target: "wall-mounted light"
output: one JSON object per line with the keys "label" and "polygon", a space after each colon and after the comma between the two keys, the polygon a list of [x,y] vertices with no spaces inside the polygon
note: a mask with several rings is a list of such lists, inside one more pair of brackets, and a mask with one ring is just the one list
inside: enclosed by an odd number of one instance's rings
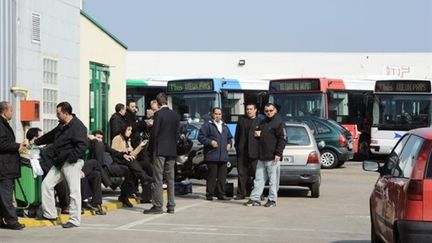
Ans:
{"label": "wall-mounted light", "polygon": [[247,63],[246,62],[244,59],[240,59],[238,63],[238,66],[243,66]]}

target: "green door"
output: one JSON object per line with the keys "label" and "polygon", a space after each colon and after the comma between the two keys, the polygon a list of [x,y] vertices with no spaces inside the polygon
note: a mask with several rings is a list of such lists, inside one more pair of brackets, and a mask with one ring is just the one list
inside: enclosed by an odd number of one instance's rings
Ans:
{"label": "green door", "polygon": [[109,108],[108,110],[109,99],[108,101],[109,93],[109,75],[110,77],[109,67],[105,65],[94,63],[90,63],[90,94],[89,98],[90,110],[89,108],[90,113],[89,117],[90,117],[89,127],[90,133],[96,130],[102,130],[104,133],[104,138],[107,139],[109,134],[108,114]]}

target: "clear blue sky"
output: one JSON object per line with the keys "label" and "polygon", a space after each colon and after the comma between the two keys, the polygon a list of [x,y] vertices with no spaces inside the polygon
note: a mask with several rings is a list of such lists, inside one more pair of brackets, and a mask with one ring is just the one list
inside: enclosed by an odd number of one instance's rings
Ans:
{"label": "clear blue sky", "polygon": [[313,51],[346,52],[432,52],[432,0],[181,0],[84,0],[84,11],[92,17],[123,42],[133,51]]}

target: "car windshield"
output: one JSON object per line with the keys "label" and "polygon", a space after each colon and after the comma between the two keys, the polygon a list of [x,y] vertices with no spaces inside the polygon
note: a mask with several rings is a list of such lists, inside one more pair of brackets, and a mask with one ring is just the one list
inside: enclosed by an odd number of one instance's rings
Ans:
{"label": "car windshield", "polygon": [[310,144],[310,140],[306,128],[301,126],[286,126],[287,141],[289,145],[308,145]]}
{"label": "car windshield", "polygon": [[289,94],[286,93],[282,94],[272,94],[270,98],[270,102],[277,104],[280,108],[278,113],[284,120],[284,117],[297,116],[306,116],[311,115],[320,117],[324,117],[324,94],[320,93],[313,93]]}
{"label": "car windshield", "polygon": [[418,95],[396,94],[378,94],[375,98],[373,109],[373,126],[377,127],[381,130],[394,130],[405,131],[416,128],[423,127],[427,127],[431,125],[431,108],[432,95]]}
{"label": "car windshield", "polygon": [[186,134],[188,138],[188,139],[192,140],[196,140],[198,136],[199,128],[200,130],[200,125],[196,124],[192,125],[193,124],[182,124],[180,127],[180,129],[181,133]]}
{"label": "car windshield", "polygon": [[187,120],[195,122],[202,122],[206,119],[210,119],[210,112],[212,107],[218,106],[217,96],[216,93],[211,93],[207,94],[176,94],[171,96],[172,100],[172,106],[173,110],[179,114],[182,120]]}

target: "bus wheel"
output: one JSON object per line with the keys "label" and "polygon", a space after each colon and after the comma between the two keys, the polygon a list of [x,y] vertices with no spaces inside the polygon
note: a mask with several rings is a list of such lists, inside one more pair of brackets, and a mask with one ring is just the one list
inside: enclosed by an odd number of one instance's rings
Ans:
{"label": "bus wheel", "polygon": [[331,169],[335,168],[338,164],[338,158],[336,154],[332,151],[327,149],[321,151],[321,167],[324,169]]}

